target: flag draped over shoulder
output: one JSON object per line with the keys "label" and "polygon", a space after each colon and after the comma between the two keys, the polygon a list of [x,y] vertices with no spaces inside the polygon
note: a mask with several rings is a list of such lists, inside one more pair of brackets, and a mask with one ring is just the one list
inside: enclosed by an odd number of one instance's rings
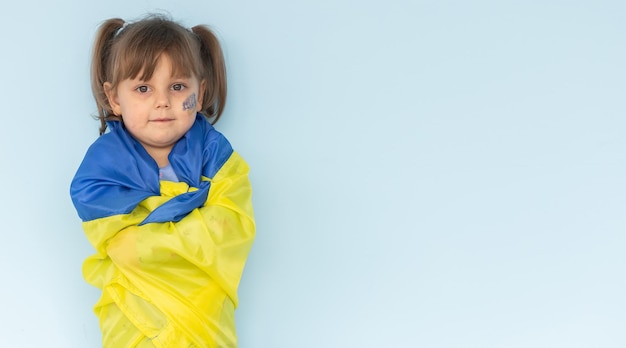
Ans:
{"label": "flag draped over shoulder", "polygon": [[109,122],[110,132],[98,138],[89,149],[72,182],[70,193],[86,234],[96,253],[86,259],[83,265],[83,275],[88,283],[102,289],[102,295],[94,308],[100,322],[104,347],[237,347],[234,319],[234,310],[238,303],[237,290],[248,253],[254,239],[255,229],[247,164],[232,148],[224,136],[214,129],[199,113],[192,128],[179,140],[170,153],[169,161],[181,182],[160,181],[157,164],[139,143],[126,132],[120,122]]}

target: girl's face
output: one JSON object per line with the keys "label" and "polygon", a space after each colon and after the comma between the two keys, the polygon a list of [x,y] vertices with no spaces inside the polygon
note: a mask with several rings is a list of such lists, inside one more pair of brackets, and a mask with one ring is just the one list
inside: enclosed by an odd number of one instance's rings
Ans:
{"label": "girl's face", "polygon": [[167,157],[175,143],[190,129],[195,120],[196,112],[201,110],[202,101],[205,85],[195,77],[172,77],[172,66],[170,58],[164,53],[159,59],[150,80],[128,79],[121,81],[114,91],[108,82],[103,85],[113,112],[121,116],[126,128],[135,139],[140,142],[161,168],[168,163]]}

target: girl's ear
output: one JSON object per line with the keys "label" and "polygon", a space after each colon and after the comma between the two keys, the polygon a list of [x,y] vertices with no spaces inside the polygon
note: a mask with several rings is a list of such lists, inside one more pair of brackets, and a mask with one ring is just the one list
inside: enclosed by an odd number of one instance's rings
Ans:
{"label": "girl's ear", "polygon": [[121,116],[121,108],[118,99],[117,93],[110,82],[105,82],[103,85],[104,91],[113,112],[115,116]]}
{"label": "girl's ear", "polygon": [[203,99],[205,94],[206,88],[206,81],[204,78],[200,83],[199,91],[197,99],[197,104],[196,111],[198,112],[202,111],[203,107]]}

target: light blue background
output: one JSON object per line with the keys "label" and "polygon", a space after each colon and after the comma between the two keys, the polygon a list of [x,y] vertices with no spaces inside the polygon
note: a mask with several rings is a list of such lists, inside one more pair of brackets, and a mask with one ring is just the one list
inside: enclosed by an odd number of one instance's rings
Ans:
{"label": "light blue background", "polygon": [[148,11],[164,8],[185,25],[211,24],[220,35],[227,60],[230,88],[226,113],[217,126],[251,164],[258,234],[240,289],[241,303],[237,316],[241,347],[299,348],[318,347],[626,347],[625,164],[626,1],[310,1],[62,1],[16,1],[0,13],[2,122],[0,128],[2,198],[0,205],[2,228],[0,247],[0,347],[98,347],[101,337],[91,308],[99,292],[84,283],[80,270],[82,260],[92,253],[68,196],[68,185],[88,145],[97,137],[98,124],[89,117],[96,112],[89,86],[89,55],[97,24],[110,17],[135,18]]}

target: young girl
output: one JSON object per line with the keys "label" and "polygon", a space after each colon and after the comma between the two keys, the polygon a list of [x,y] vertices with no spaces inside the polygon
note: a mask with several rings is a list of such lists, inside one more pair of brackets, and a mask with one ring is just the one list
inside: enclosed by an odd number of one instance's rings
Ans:
{"label": "young girl", "polygon": [[94,309],[99,319],[104,347],[237,347],[237,340],[234,322],[234,310],[238,303],[237,289],[255,233],[247,165],[224,137],[212,127],[222,113],[226,96],[226,77],[223,56],[218,40],[207,27],[196,26],[189,30],[167,18],[152,15],[131,24],[119,19],[106,20],[98,29],[92,63],[92,87],[101,120],[100,136],[90,147],[71,184],[71,196],[87,237],[97,252],[85,260],[82,273],[88,283],[102,289],[102,294]]}

